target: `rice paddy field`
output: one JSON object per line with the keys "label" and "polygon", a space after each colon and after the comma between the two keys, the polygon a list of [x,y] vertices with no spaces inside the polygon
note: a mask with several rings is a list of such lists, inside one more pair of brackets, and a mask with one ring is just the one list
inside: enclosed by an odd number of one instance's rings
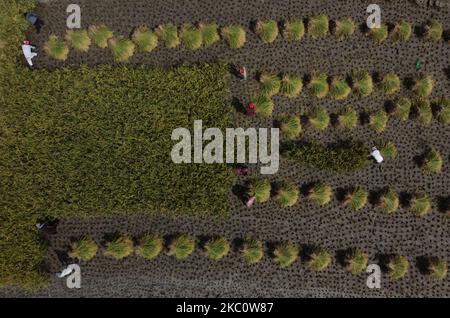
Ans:
{"label": "rice paddy field", "polygon": [[[2,30],[1,37],[2,84],[0,104],[0,297],[450,297],[450,282],[446,272],[450,254],[450,128],[448,124],[450,89],[450,7],[440,7],[417,1],[380,1],[383,27],[373,31],[366,27],[368,1],[291,0],[265,1],[223,0],[219,9],[214,0],[128,0],[77,1],[81,8],[81,32],[68,34],[66,24],[68,1],[39,1],[32,10],[46,23],[39,33],[24,24]],[[191,128],[195,119],[202,119],[207,127],[281,128],[281,155],[279,171],[272,175],[261,176],[259,164],[251,164],[247,175],[235,175],[233,165],[175,165],[170,162],[171,129],[181,126]],[[82,289],[70,289],[54,275],[72,261],[81,265]],[[24,36],[39,49],[32,71],[15,51]],[[367,288],[367,264],[381,265],[381,288]],[[385,159],[381,165],[366,157],[374,145],[380,149]],[[51,233],[36,230],[35,222],[49,220],[57,225]],[[0,14],[12,15],[31,9],[21,1],[7,0],[18,6],[16,11],[3,9]],[[256,116],[246,116],[245,109],[250,102],[256,102]],[[247,67],[247,81],[236,74],[236,69]],[[253,194],[257,202],[249,209],[244,203]],[[80,238],[90,238],[80,248]]]}

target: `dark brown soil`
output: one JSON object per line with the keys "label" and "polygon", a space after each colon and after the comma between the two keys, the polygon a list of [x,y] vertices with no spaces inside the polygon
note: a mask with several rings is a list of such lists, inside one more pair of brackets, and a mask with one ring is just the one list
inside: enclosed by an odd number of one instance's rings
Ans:
{"label": "dark brown soil", "polygon": [[[83,285],[80,290],[68,290],[63,282],[53,278],[48,288],[33,295],[42,297],[73,296],[138,296],[203,297],[229,296],[320,297],[330,296],[345,297],[411,296],[422,297],[450,297],[449,278],[436,284],[419,272],[415,258],[423,256],[439,256],[450,260],[450,219],[445,219],[439,211],[439,197],[448,197],[450,185],[449,151],[450,128],[441,126],[435,121],[425,128],[412,120],[405,123],[390,118],[387,130],[379,136],[363,125],[349,133],[332,128],[321,134],[308,129],[302,138],[306,140],[319,140],[327,143],[351,137],[360,139],[370,146],[380,139],[392,140],[398,147],[399,157],[382,165],[373,165],[360,172],[342,175],[306,169],[282,160],[279,173],[271,177],[274,181],[288,179],[301,186],[321,179],[337,189],[359,184],[374,192],[388,186],[400,192],[410,193],[422,189],[434,199],[432,212],[426,218],[417,218],[403,206],[395,215],[387,216],[370,204],[358,213],[342,208],[336,198],[328,206],[318,208],[304,199],[291,209],[281,209],[273,202],[247,210],[236,196],[229,194],[233,207],[232,216],[227,220],[153,217],[143,216],[87,220],[61,220],[57,234],[50,239],[51,246],[48,258],[48,269],[54,273],[61,268],[59,257],[73,237],[90,235],[100,244],[108,233],[121,232],[136,236],[150,231],[166,235],[185,232],[198,236],[220,234],[232,239],[238,239],[251,235],[269,242],[290,240],[301,246],[312,244],[322,245],[334,253],[350,247],[358,247],[370,252],[370,263],[376,263],[378,254],[395,253],[408,256],[412,269],[402,281],[392,282],[383,274],[382,289],[372,290],[366,287],[366,274],[354,276],[345,272],[335,257],[332,266],[320,273],[311,272],[302,261],[282,270],[268,257],[255,266],[245,266],[235,252],[219,262],[209,261],[199,250],[188,260],[178,261],[164,254],[151,262],[134,256],[122,261],[114,261],[98,255],[91,263],[82,264]],[[395,44],[389,41],[377,47],[358,30],[350,40],[338,43],[332,36],[316,40],[305,38],[301,43],[289,43],[280,37],[271,45],[263,44],[252,32],[248,33],[245,47],[238,50],[229,49],[223,42],[212,48],[190,53],[181,46],[176,49],[157,48],[153,53],[135,55],[129,64],[169,67],[187,62],[206,62],[223,61],[247,66],[252,76],[261,71],[285,72],[302,75],[312,70],[322,70],[331,75],[346,74],[356,67],[376,74],[395,70],[403,79],[413,76],[416,58],[422,60],[424,72],[431,73],[436,81],[433,97],[449,95],[450,82],[445,70],[450,67],[450,44],[443,42],[431,45],[414,35],[407,44]],[[171,22],[180,25],[185,22],[215,21],[221,25],[238,23],[248,28],[256,19],[271,18],[281,21],[292,16],[306,17],[323,12],[333,20],[349,16],[362,25],[367,17],[365,10],[370,1],[300,0],[255,1],[222,0],[175,1],[171,0],[81,1],[83,27],[100,23],[108,24],[117,34],[128,35],[134,27],[144,24],[154,27],[161,23]],[[304,92],[300,98],[289,100],[283,97],[275,97],[276,110],[274,116],[285,111],[303,112],[313,105],[325,106],[331,113],[345,105],[352,105],[361,112],[367,112],[384,107],[387,98],[379,94],[363,99],[352,97],[343,102],[311,98]],[[408,1],[381,1],[383,23],[404,19],[417,26],[434,17],[450,29],[450,12],[416,6]],[[51,32],[63,37],[65,31],[66,5],[72,1],[63,0],[41,5],[37,11],[47,24],[40,34],[30,34],[31,40],[41,48]],[[42,53],[36,60],[36,67],[57,67],[68,65],[114,63],[109,51],[93,47],[88,53],[71,53],[66,63],[55,62]],[[436,146],[445,162],[440,175],[424,175],[414,161],[415,157],[422,154],[429,146]],[[257,93],[259,84],[253,79],[246,82],[233,78],[232,95],[245,104],[251,95]],[[272,127],[272,120],[250,119],[237,112],[236,123],[240,126]],[[19,290],[0,290],[0,295],[23,295]],[[237,183],[243,184],[246,179],[240,178]],[[404,86],[401,93],[409,94]]]}

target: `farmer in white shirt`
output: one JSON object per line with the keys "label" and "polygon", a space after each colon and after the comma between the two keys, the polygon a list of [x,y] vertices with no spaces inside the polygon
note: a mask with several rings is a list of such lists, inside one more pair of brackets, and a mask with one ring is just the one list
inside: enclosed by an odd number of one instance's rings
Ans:
{"label": "farmer in white shirt", "polygon": [[370,157],[371,155],[373,159],[374,158],[377,163],[381,163],[385,160],[384,159],[382,156],[380,151],[375,147],[373,147],[371,152],[370,155]]}
{"label": "farmer in white shirt", "polygon": [[33,64],[32,60],[37,54],[36,52],[32,52],[32,49],[36,49],[36,47],[31,45],[29,41],[25,40],[22,45],[22,50],[25,57],[29,65],[29,66],[33,66]]}

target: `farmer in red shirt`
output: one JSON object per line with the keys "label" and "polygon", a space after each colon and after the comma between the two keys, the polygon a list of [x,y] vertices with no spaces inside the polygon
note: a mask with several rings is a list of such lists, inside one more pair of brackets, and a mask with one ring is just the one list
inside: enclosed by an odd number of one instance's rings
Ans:
{"label": "farmer in red shirt", "polygon": [[247,107],[244,111],[244,112],[247,116],[251,116],[255,115],[256,110],[255,107],[254,103],[252,102],[250,102]]}

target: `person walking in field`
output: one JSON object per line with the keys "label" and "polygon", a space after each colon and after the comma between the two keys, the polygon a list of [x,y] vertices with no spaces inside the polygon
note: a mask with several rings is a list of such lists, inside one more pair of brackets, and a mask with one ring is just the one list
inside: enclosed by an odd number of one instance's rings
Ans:
{"label": "person walking in field", "polygon": [[25,40],[22,45],[22,50],[27,62],[30,67],[34,66],[33,65],[32,59],[38,55],[37,53],[32,51],[32,50],[36,49],[36,47],[29,44],[31,43],[27,40]]}

